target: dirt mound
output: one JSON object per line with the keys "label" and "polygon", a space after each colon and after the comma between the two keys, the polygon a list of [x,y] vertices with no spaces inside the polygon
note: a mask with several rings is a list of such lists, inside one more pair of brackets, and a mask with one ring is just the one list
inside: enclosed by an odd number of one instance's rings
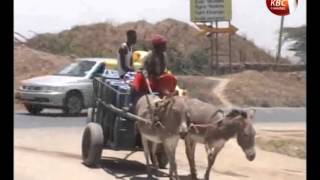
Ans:
{"label": "dirt mound", "polygon": [[306,102],[306,84],[305,77],[302,72],[286,73],[272,72],[268,71],[264,72],[250,71],[246,71],[241,73],[225,76],[232,79],[230,83],[227,85],[225,93],[227,97],[233,104],[241,106],[253,106],[272,107],[277,106],[294,107],[298,107],[305,106]]}
{"label": "dirt mound", "polygon": [[297,158],[305,159],[306,157],[306,142],[305,140],[306,136],[306,132],[303,130],[295,130],[287,131],[281,130],[273,131],[267,130],[263,130],[258,132],[258,137],[256,137],[256,142],[259,147],[264,150],[278,153],[283,154],[294,157],[299,157]]}
{"label": "dirt mound", "polygon": [[69,57],[55,55],[43,52],[36,50],[23,46],[19,46],[14,48],[14,87],[15,89],[19,87],[20,83],[20,81],[26,79],[37,76],[51,74],[55,72],[67,64],[71,63],[72,59]]}
{"label": "dirt mound", "polygon": [[217,81],[204,78],[203,76],[177,76],[178,84],[180,88],[185,89],[186,89],[189,97],[196,98],[202,101],[215,105],[222,105],[222,104],[218,97],[213,93],[212,94],[212,89],[216,87],[218,83]]}
{"label": "dirt mound", "polygon": [[[129,29],[136,29],[138,36],[137,49],[145,50],[151,48],[150,39],[152,34],[156,33],[160,33],[168,38],[168,52],[170,59],[169,64],[170,68],[176,73],[197,75],[198,74],[206,74],[208,70],[208,61],[210,58],[210,41],[205,35],[199,35],[199,31],[194,27],[186,23],[172,19],[167,19],[154,24],[143,21],[130,22],[122,24],[116,25],[108,23],[101,23],[86,25],[76,26],[69,30],[66,30],[56,34],[48,33],[38,35],[27,41],[27,45],[35,49],[37,49],[55,54],[70,55],[76,55],[80,57],[88,56],[93,57],[115,57],[120,43],[125,40],[125,32]],[[245,37],[240,36],[236,34],[232,38],[232,59],[234,63],[245,62],[258,62],[271,63],[275,61],[273,57],[262,49],[258,48],[253,42]],[[221,55],[228,53],[228,37],[222,34],[219,38],[219,47]],[[222,56],[219,61],[222,63],[227,62],[228,58]],[[280,62],[288,63],[287,59],[282,59]]]}

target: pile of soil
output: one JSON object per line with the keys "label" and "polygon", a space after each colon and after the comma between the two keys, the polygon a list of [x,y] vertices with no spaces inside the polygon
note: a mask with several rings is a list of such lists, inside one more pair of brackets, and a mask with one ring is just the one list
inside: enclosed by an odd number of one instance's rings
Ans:
{"label": "pile of soil", "polygon": [[244,106],[272,107],[280,106],[283,107],[305,107],[306,103],[306,81],[304,72],[292,72],[288,73],[282,72],[274,72],[268,71],[264,72],[252,71],[245,71],[240,73],[224,76],[227,78],[231,78],[231,80],[226,87],[225,93],[227,98],[235,105]]}

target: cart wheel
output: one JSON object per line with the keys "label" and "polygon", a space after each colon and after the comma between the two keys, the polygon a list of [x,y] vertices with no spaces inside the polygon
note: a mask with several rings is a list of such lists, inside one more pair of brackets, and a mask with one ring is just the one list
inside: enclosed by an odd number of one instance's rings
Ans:
{"label": "cart wheel", "polygon": [[88,166],[91,167],[96,165],[101,158],[103,147],[104,138],[103,135],[103,131],[100,125],[96,123],[89,123],[86,127],[83,134],[82,141],[82,155],[83,163]]}
{"label": "cart wheel", "polygon": [[[168,164],[168,160],[169,161],[164,149],[163,145],[161,144],[159,144],[157,149],[156,156],[158,160],[160,170],[161,169],[165,169],[167,164]],[[150,156],[151,158],[152,163],[154,163],[153,158],[152,160],[152,155]]]}

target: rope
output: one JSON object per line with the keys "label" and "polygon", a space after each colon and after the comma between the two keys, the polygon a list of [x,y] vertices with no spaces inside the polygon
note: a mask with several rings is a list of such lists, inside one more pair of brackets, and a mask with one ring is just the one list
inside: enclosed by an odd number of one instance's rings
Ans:
{"label": "rope", "polygon": [[[148,96],[148,94],[145,94],[148,106],[149,111],[151,115],[151,121],[153,122],[153,126],[159,126],[164,129],[166,127],[161,123],[160,119],[154,119],[154,111],[151,104],[150,100]],[[148,77],[148,75],[146,71],[143,71],[142,74],[147,84],[148,89],[149,93],[149,94],[154,95],[151,88],[149,80],[147,77]]]}

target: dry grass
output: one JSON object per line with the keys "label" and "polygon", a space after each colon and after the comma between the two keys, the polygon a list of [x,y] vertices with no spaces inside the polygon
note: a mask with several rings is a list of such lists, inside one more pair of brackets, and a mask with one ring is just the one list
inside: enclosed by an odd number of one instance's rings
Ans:
{"label": "dry grass", "polygon": [[221,105],[221,101],[212,92],[213,88],[217,85],[217,81],[207,79],[203,76],[179,76],[177,77],[178,81],[178,84],[180,88],[187,89],[189,96],[193,98],[196,98],[202,101],[215,105]]}
{"label": "dry grass", "polygon": [[[226,95],[234,105],[247,106],[287,106],[291,107],[300,106],[305,106],[305,98],[306,92],[305,79],[301,78],[299,74],[289,73],[264,72],[262,73],[253,71],[246,71],[241,73],[225,76],[234,79],[226,86]],[[18,88],[21,80],[27,79],[36,76],[52,74],[65,65],[72,62],[72,59],[64,56],[60,56],[47,53],[20,46],[14,49],[14,89]],[[188,90],[190,96],[215,105],[221,105],[220,100],[212,92],[213,88],[217,85],[217,81],[205,79],[204,76],[178,76],[178,82],[180,87]]]}
{"label": "dry grass", "polygon": [[274,152],[287,155],[290,156],[299,158],[304,159],[306,158],[306,143],[305,139],[297,138],[283,138],[277,137],[273,138],[267,137],[260,137],[256,138],[256,145],[260,148],[266,151]]}
{"label": "dry grass", "polygon": [[290,73],[268,72],[246,71],[241,73],[230,75],[224,76],[233,79],[227,86],[225,92],[226,96],[233,104],[241,106],[251,106],[272,107],[276,106],[293,107],[298,107],[305,106],[306,102],[306,85],[305,78],[301,77],[298,73]]}
{"label": "dry grass", "polygon": [[[166,19],[154,24],[144,21],[129,22],[115,26],[111,23],[99,23],[88,25],[75,26],[70,30],[63,31],[57,34],[42,34],[33,38],[28,41],[28,45],[33,48],[56,54],[74,54],[80,56],[104,56],[115,57],[118,49],[121,42],[125,41],[125,32],[129,29],[136,29],[138,37],[137,48],[142,49],[151,47],[150,40],[152,33],[160,33],[168,38],[168,52],[177,52],[180,57],[172,57],[175,59],[180,59],[187,60],[197,50],[201,50],[202,53],[206,54],[211,53],[207,50],[210,46],[210,40],[205,36],[199,35],[199,31],[195,28],[186,23],[173,19]],[[257,47],[253,42],[236,34],[232,36],[232,56],[233,62],[240,62],[240,50],[242,60],[248,62],[262,62],[266,63],[274,62],[274,57],[262,49]],[[228,52],[228,37],[224,35],[219,35],[219,47],[221,54]],[[229,60],[221,56],[220,62],[226,62]],[[283,60],[283,62],[288,62],[287,60]]]}
{"label": "dry grass", "polygon": [[55,55],[39,51],[22,46],[19,46],[14,49],[14,87],[15,89],[19,87],[20,83],[20,81],[26,79],[37,76],[51,74],[57,71],[65,65],[71,63],[73,59],[63,56]]}

